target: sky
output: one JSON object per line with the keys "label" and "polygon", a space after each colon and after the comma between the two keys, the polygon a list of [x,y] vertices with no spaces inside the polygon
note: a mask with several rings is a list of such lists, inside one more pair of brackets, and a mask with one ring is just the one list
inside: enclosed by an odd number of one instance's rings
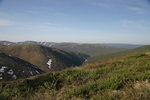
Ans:
{"label": "sky", "polygon": [[89,43],[119,43],[142,44],[150,44],[150,0],[0,0],[0,40],[5,40],[15,42],[32,40],[32,41],[55,42],[66,42]]}

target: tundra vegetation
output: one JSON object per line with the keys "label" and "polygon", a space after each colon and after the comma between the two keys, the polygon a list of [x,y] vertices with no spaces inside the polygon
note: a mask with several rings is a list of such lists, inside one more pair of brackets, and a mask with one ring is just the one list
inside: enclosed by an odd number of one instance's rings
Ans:
{"label": "tundra vegetation", "polygon": [[150,53],[138,53],[140,54],[136,54],[129,56],[127,56],[122,58],[104,62],[92,64],[86,64],[79,67],[74,67],[66,69],[62,71],[52,72],[50,72],[36,76],[26,79],[9,82],[1,82],[0,85],[0,100],[55,100],[108,100],[149,100],[150,98]]}

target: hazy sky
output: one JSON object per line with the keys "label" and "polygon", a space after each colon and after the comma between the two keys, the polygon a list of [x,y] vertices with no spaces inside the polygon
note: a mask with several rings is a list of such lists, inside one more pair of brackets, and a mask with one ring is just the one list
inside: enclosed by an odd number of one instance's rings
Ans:
{"label": "hazy sky", "polygon": [[150,0],[0,0],[0,40],[5,40],[17,42],[18,41],[32,40],[35,41],[60,42],[71,42],[94,43],[123,43],[146,44],[150,44]]}

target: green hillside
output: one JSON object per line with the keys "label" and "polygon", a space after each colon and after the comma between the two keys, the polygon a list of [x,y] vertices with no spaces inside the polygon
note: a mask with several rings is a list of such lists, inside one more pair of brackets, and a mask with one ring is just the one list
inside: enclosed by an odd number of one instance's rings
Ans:
{"label": "green hillside", "polygon": [[58,48],[64,50],[75,52],[87,54],[91,56],[99,55],[111,53],[117,52],[125,50],[125,49],[113,47],[108,46],[100,44],[84,44],[70,43],[55,43],[57,44],[53,44],[52,47]]}
{"label": "green hillside", "polygon": [[93,56],[87,59],[87,63],[93,63],[105,61],[115,59],[120,58],[124,56],[127,56],[133,54],[142,53],[146,52],[150,52],[150,45],[146,45],[146,46],[139,47],[134,49],[123,51],[115,53],[107,54],[103,55]]}
{"label": "green hillside", "polygon": [[0,100],[149,100],[150,98],[150,59],[150,53],[140,53],[142,54],[138,54],[130,56],[129,56],[116,60],[101,63],[84,65],[80,67],[69,68],[63,71],[48,73],[31,78],[16,82],[6,83],[0,83]]}
{"label": "green hillside", "polygon": [[70,67],[78,66],[82,64],[85,60],[85,59],[89,57],[89,56],[85,54],[69,52],[54,48],[47,47],[39,45],[21,45],[17,46],[0,46],[0,51],[1,51],[8,55],[13,55],[11,56],[17,57],[26,61],[41,69],[46,72],[49,71],[56,71],[64,69]]}
{"label": "green hillside", "polygon": [[112,47],[123,48],[129,50],[127,49],[132,49],[137,48],[145,45],[135,44],[130,44],[116,43],[103,43],[103,45],[111,46]]}

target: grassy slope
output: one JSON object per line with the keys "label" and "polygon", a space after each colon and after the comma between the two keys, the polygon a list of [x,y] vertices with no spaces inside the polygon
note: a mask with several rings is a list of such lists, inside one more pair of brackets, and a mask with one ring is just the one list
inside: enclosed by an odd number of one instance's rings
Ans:
{"label": "grassy slope", "polygon": [[[58,49],[52,48],[47,47],[38,45],[22,45],[20,46],[0,46],[0,51],[1,51],[9,55],[11,55],[19,58],[31,63],[32,64],[38,67],[44,71],[54,71],[61,70],[68,67],[74,66],[78,66],[82,64],[87,57],[89,57],[89,56],[82,54],[79,53],[77,54],[70,52],[63,51]],[[49,69],[47,63],[49,59],[52,59],[52,65],[51,69]]]}
{"label": "grassy slope", "polygon": [[92,63],[104,61],[111,60],[115,58],[121,58],[121,57],[133,54],[139,53],[150,52],[150,45],[146,45],[146,46],[139,47],[134,49],[120,52],[108,54],[96,56],[91,57],[87,59],[88,61],[86,62],[91,63]]}
{"label": "grassy slope", "polygon": [[19,99],[24,100],[28,99],[37,100],[49,100],[47,99],[56,100],[88,100],[86,99],[95,100],[129,100],[149,100],[150,98],[150,82],[147,81],[150,80],[150,53],[141,53],[143,54],[138,54],[126,57],[116,60],[105,62],[104,63],[90,64],[84,65],[80,67],[70,68],[63,71],[51,73],[47,73],[36,77],[20,81],[13,83],[1,83],[0,95],[0,99],[3,100],[13,100]]}
{"label": "grassy slope", "polygon": [[[43,71],[39,69],[27,62],[17,58],[10,56],[3,54],[5,53],[0,53],[0,70],[2,66],[6,66],[7,68],[3,71],[5,72],[0,72],[0,74],[2,74],[3,79],[0,80],[1,81],[12,81],[16,80],[11,77],[14,75],[18,76],[17,77],[17,79],[30,77],[30,76],[34,75],[38,75],[40,73],[45,73]],[[13,72],[13,74],[12,75],[8,74],[9,70],[12,70]],[[37,70],[39,73],[36,72]],[[30,72],[32,72],[32,74],[31,74]]]}

